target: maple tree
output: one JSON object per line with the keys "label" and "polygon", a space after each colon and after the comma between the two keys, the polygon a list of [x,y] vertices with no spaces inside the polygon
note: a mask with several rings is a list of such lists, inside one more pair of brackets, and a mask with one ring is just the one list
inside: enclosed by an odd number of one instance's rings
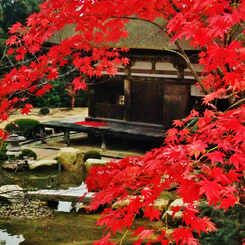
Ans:
{"label": "maple tree", "polygon": [[[130,157],[117,161],[113,161],[104,167],[92,167],[86,182],[90,190],[101,190],[95,195],[90,208],[93,210],[104,204],[111,203],[116,199],[130,199],[129,206],[116,210],[106,208],[97,224],[107,226],[109,234],[96,244],[116,244],[109,241],[111,235],[118,230],[131,228],[136,214],[144,209],[144,216],[150,220],[159,219],[159,211],[153,208],[154,201],[160,197],[161,192],[175,184],[178,196],[183,199],[184,205],[173,209],[176,213],[179,208],[183,208],[183,221],[180,227],[168,234],[164,228],[156,237],[153,229],[137,228],[133,234],[139,238],[135,245],[147,238],[148,244],[158,241],[164,244],[175,243],[193,245],[199,243],[192,233],[208,232],[217,229],[208,217],[199,218],[197,207],[202,200],[206,200],[208,204],[220,209],[227,209],[236,205],[244,207],[245,133],[244,78],[245,66],[244,36],[245,1],[211,0],[140,0],[69,0],[49,0],[42,4],[40,13],[31,15],[27,20],[26,26],[19,23],[14,24],[10,31],[11,35],[7,42],[9,49],[8,54],[15,55],[16,60],[23,61],[23,65],[14,69],[1,80],[0,101],[0,119],[6,120],[10,111],[20,99],[16,94],[17,91],[26,91],[40,96],[51,88],[49,81],[58,77],[60,68],[71,62],[80,73],[87,76],[102,76],[102,71],[113,76],[117,71],[116,66],[120,64],[127,65],[128,59],[120,56],[120,52],[127,51],[127,48],[115,48],[114,44],[128,35],[125,25],[132,19],[136,19],[149,22],[158,27],[163,34],[171,37],[171,42],[176,45],[179,53],[185,60],[200,88],[206,94],[203,100],[206,110],[202,115],[193,110],[187,118],[173,121],[174,127],[168,130],[166,139],[161,147],[148,152],[142,157]],[[200,50],[198,62],[204,66],[202,77],[198,76],[188,57],[180,44],[179,40],[185,40]],[[42,48],[52,35],[66,26],[76,24],[76,34],[42,52]],[[231,105],[224,111],[219,111],[214,101],[226,98]],[[84,76],[78,76],[73,82],[75,89],[85,86]],[[30,55],[34,55],[38,58],[29,65],[25,64],[25,58]],[[28,102],[21,112],[28,113],[32,106]],[[156,20],[161,18],[166,24],[163,28]]]}

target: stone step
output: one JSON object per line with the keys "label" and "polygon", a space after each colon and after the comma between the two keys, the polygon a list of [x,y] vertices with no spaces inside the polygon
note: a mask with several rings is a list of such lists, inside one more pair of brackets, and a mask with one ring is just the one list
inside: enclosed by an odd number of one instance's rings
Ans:
{"label": "stone step", "polygon": [[[43,190],[33,191],[29,191],[26,193],[26,197],[32,199],[38,199],[44,201],[62,201],[77,202],[81,202],[85,204],[89,204],[91,202],[92,196],[96,193],[92,192],[88,192],[87,194],[87,191],[83,189],[82,190],[76,189],[71,189],[66,190]],[[81,201],[80,198],[84,196],[85,194],[85,196]]]}

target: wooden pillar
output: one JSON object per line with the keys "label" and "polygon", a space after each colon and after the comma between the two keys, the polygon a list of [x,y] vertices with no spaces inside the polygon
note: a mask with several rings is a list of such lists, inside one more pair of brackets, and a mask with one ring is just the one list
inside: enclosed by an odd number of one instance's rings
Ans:
{"label": "wooden pillar", "polygon": [[88,116],[91,117],[96,117],[96,107],[95,94],[95,90],[94,86],[96,85],[89,85],[88,90],[89,90],[88,97]]}
{"label": "wooden pillar", "polygon": [[130,121],[131,119],[131,81],[128,79],[131,74],[130,70],[131,64],[125,68],[124,91],[124,120],[126,121]]}
{"label": "wooden pillar", "polygon": [[65,142],[69,147],[70,144],[70,133],[69,129],[65,128],[64,132],[64,136]]}
{"label": "wooden pillar", "polygon": [[102,132],[101,135],[101,149],[104,150],[106,149],[106,140],[104,132]]}

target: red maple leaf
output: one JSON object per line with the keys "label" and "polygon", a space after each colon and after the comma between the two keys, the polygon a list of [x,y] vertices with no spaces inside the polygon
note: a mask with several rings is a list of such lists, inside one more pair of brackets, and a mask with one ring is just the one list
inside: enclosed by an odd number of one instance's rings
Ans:
{"label": "red maple leaf", "polygon": [[201,195],[205,194],[207,197],[210,206],[212,204],[216,205],[219,200],[220,202],[220,194],[219,190],[221,187],[221,185],[216,182],[218,181],[210,181],[205,178],[204,179],[203,181],[199,181],[198,184],[199,185],[201,186],[199,193],[199,195]]}
{"label": "red maple leaf", "polygon": [[45,90],[41,89],[36,92],[36,96],[40,96],[41,97],[44,93],[45,95]]}
{"label": "red maple leaf", "polygon": [[241,170],[245,170],[245,154],[237,153],[233,153],[235,154],[232,154],[230,158],[229,163],[234,165],[234,166],[238,171]]}
{"label": "red maple leaf", "polygon": [[13,54],[15,50],[12,48],[8,50],[7,55],[9,55]]}
{"label": "red maple leaf", "polygon": [[58,74],[58,69],[57,68],[53,68],[49,74],[47,75],[47,79],[51,80],[56,79],[57,79],[59,72]]}
{"label": "red maple leaf", "polygon": [[173,120],[173,125],[176,127],[183,127],[184,126],[184,122],[180,121],[182,120],[176,119],[178,120]]}
{"label": "red maple leaf", "polygon": [[[87,86],[85,82],[85,79],[83,78],[81,77],[83,76],[78,76],[80,77],[76,77],[73,81],[72,84],[74,84],[74,91],[82,89],[83,90],[84,90],[88,87]],[[81,80],[82,79],[82,82]]]}
{"label": "red maple leaf", "polygon": [[24,108],[21,109],[22,114],[27,114],[28,116],[28,114],[31,110],[33,107],[31,104],[25,104]]}
{"label": "red maple leaf", "polygon": [[233,206],[238,202],[238,198],[233,195],[229,195],[227,198],[223,198],[221,201],[221,203],[219,207],[220,208],[224,208],[224,210],[225,210],[231,207],[235,207]]}
{"label": "red maple leaf", "polygon": [[48,91],[50,91],[51,87],[52,88],[54,87],[50,84],[46,84],[43,86],[43,90]]}
{"label": "red maple leaf", "polygon": [[150,206],[146,207],[145,208],[144,213],[144,217],[149,217],[151,222],[152,220],[156,219],[159,220],[159,218],[161,214],[161,213],[158,209],[154,209]]}
{"label": "red maple leaf", "polygon": [[134,231],[133,235],[137,235],[137,236],[142,238],[140,239],[144,239],[147,238],[149,241],[150,239],[153,234],[153,229],[145,229],[145,226],[141,226],[143,227],[139,227],[135,230]]}
{"label": "red maple leaf", "polygon": [[196,160],[198,157],[201,153],[205,153],[207,146],[207,144],[201,140],[196,140],[194,141],[190,144],[189,145],[190,156],[195,156]]}
{"label": "red maple leaf", "polygon": [[212,151],[214,152],[206,153],[206,155],[211,161],[211,165],[214,165],[216,162],[223,163],[223,162],[225,155],[223,152],[217,151]]}
{"label": "red maple leaf", "polygon": [[13,34],[13,33],[17,32],[20,28],[21,26],[22,28],[22,24],[19,22],[17,22],[17,23],[13,25],[9,31],[9,33]]}

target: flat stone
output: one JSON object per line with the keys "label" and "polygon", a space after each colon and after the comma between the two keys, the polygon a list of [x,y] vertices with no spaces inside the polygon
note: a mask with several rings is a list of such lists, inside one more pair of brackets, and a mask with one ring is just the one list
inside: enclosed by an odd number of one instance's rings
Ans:
{"label": "flat stone", "polygon": [[20,186],[16,185],[4,185],[0,187],[0,197],[4,198],[11,202],[18,202],[19,200],[24,198],[24,194],[23,190]]}
{"label": "flat stone", "polygon": [[[170,207],[178,207],[176,206],[183,207],[184,205],[184,203],[182,198],[179,198],[175,200],[170,204],[169,208]],[[170,209],[171,211],[171,208]]]}
{"label": "flat stone", "polygon": [[86,160],[85,165],[85,170],[88,172],[91,168],[93,166],[104,166],[109,162],[111,161],[109,160],[107,160],[99,159],[90,158]]}
{"label": "flat stone", "polygon": [[[58,161],[56,160],[40,160],[36,161],[30,161],[29,166],[29,167],[31,170],[42,167],[42,168],[45,167],[50,167],[58,165]],[[57,167],[58,169],[58,166]]]}
{"label": "flat stone", "polygon": [[[83,189],[79,190],[80,189],[75,190],[71,190],[67,189],[69,190],[46,190],[32,191],[28,191],[26,195],[27,197],[44,201],[60,201],[77,202],[81,202],[84,204],[89,204],[91,201],[94,194],[93,192],[86,192],[88,191]],[[81,198],[81,197],[83,197],[82,201]]]}

